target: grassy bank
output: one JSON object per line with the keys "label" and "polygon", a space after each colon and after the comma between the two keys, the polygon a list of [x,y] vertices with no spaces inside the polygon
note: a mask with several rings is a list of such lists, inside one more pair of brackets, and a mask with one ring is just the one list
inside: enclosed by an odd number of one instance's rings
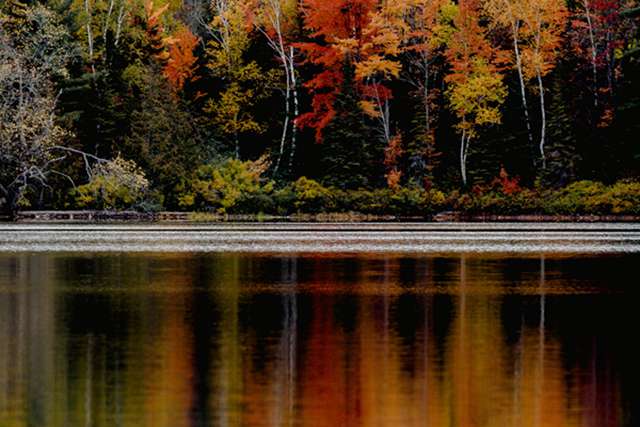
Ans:
{"label": "grassy bank", "polygon": [[[144,196],[122,199],[115,197],[100,199],[103,192],[85,195],[94,202],[79,206],[69,205],[70,210],[30,211],[17,212],[16,219],[20,221],[52,221],[75,222],[112,221],[170,221],[193,222],[250,221],[319,221],[342,222],[393,221],[406,220],[415,221],[636,221],[640,216],[640,182],[623,181],[608,185],[591,181],[580,181],[559,189],[521,187],[516,180],[504,176],[487,185],[477,185],[465,191],[455,190],[448,192],[432,189],[402,187],[371,190],[348,190],[326,187],[315,181],[303,178],[283,188],[277,189],[270,185],[261,185],[257,182],[249,188],[239,185],[203,186],[184,197],[188,202],[177,212],[166,212],[162,207],[162,201]],[[73,211],[77,206],[85,209]]]}

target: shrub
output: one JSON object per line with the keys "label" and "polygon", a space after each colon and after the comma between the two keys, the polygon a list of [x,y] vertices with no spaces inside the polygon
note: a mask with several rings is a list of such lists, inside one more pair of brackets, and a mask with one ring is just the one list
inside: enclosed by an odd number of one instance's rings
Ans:
{"label": "shrub", "polygon": [[189,186],[179,198],[179,203],[182,208],[213,209],[220,213],[227,213],[240,204],[243,199],[254,197],[259,194],[267,194],[273,192],[273,182],[263,180],[262,176],[268,167],[267,158],[263,157],[255,161],[248,161],[244,162],[234,159],[228,159],[218,165],[202,165],[196,171]]}
{"label": "shrub", "polygon": [[613,214],[623,214],[640,215],[640,183],[631,181],[621,181],[610,187],[605,194],[609,212]]}
{"label": "shrub", "polygon": [[143,171],[132,161],[123,159],[119,156],[111,161],[98,164],[92,168],[90,182],[71,191],[78,207],[98,209],[126,209],[143,206],[148,195],[149,183]]}
{"label": "shrub", "polygon": [[552,214],[565,214],[569,215],[584,214],[591,214],[608,213],[606,197],[606,186],[600,182],[588,181],[578,181],[560,190],[556,190],[549,192],[545,195],[545,212]]}
{"label": "shrub", "polygon": [[461,194],[457,191],[451,192],[445,203],[457,211],[468,213],[502,215],[536,213],[542,209],[542,205],[540,200],[540,196],[536,190],[532,190],[521,187],[519,183],[519,178],[509,176],[504,169],[501,169],[499,177],[495,178],[492,182],[486,185],[477,185],[472,188],[471,192]]}
{"label": "shrub", "polygon": [[313,180],[305,177],[301,177],[291,185],[291,191],[293,195],[293,205],[296,211],[306,213],[315,213],[332,211],[335,207],[333,200],[332,191]]}

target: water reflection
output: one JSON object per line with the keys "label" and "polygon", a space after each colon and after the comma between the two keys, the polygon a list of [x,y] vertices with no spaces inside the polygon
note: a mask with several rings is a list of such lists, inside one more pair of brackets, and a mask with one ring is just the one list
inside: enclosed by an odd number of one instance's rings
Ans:
{"label": "water reflection", "polygon": [[575,258],[534,257],[506,258],[459,255],[444,257],[341,256],[170,255],[0,255],[0,426],[361,426],[633,426],[637,351],[627,347],[627,329],[637,321],[625,272],[640,260],[635,256]]}

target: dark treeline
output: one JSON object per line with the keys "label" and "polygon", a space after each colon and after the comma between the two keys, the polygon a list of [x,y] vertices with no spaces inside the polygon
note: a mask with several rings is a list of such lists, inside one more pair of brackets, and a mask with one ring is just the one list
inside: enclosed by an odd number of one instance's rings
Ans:
{"label": "dark treeline", "polygon": [[640,188],[634,181],[640,174],[640,6],[636,0],[91,0],[0,0],[0,207],[7,213],[26,208],[214,210],[224,212],[364,211],[374,213],[418,213],[423,209],[452,209],[505,212],[637,212]]}

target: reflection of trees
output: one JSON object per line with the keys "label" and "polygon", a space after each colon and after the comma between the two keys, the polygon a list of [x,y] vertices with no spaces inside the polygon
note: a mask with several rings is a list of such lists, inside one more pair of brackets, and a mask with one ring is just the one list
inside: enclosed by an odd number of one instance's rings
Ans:
{"label": "reflection of trees", "polygon": [[469,295],[470,290],[467,281],[468,270],[467,261],[464,256],[460,258],[459,281],[457,296],[456,312],[445,356],[445,389],[447,405],[451,412],[452,425],[461,426],[508,426],[508,404],[509,396],[506,392],[508,385],[508,373],[505,368],[507,355],[500,317],[500,301],[493,296]]}
{"label": "reflection of trees", "polygon": [[55,372],[57,364],[64,360],[64,348],[55,343],[55,291],[51,278],[51,261],[49,257],[40,255],[17,255],[14,257],[0,258],[0,271],[8,275],[9,283],[4,283],[0,278],[0,425],[9,427],[31,425],[55,425],[61,423],[56,408],[64,403],[64,395],[54,392],[54,387],[65,379],[64,373]]}
{"label": "reflection of trees", "polygon": [[224,280],[221,285],[215,287],[217,302],[220,308],[220,320],[212,332],[216,334],[216,343],[213,371],[213,388],[216,392],[212,396],[212,405],[215,416],[214,424],[218,426],[242,426],[242,397],[244,390],[242,355],[239,325],[239,309],[240,287],[239,279],[240,271],[240,260],[236,257],[226,257],[219,261],[224,263]]}
{"label": "reflection of trees", "polygon": [[[518,301],[532,302],[535,311],[521,310],[522,322],[509,340],[501,312],[510,299],[496,295],[500,285],[512,291],[514,285],[502,276],[502,265],[467,257],[406,262],[393,257],[349,261],[358,264],[348,276],[340,268],[328,269],[326,259],[254,258],[239,255],[201,258],[197,264],[192,256],[67,258],[42,255],[0,256],[0,426],[185,426],[193,424],[194,411],[205,411],[211,419],[198,418],[199,424],[222,426],[292,426],[393,425],[433,427],[548,426],[612,427],[621,424],[619,384],[606,348],[595,338],[568,371],[561,340],[550,327],[556,308],[547,276],[554,262],[542,258],[532,286],[526,286],[532,296],[518,296]],[[258,299],[251,288],[270,267],[279,282]],[[305,293],[305,283],[300,283],[301,273],[322,291]],[[263,328],[255,323],[265,319],[274,321]],[[82,282],[89,272],[95,283]],[[75,270],[83,270],[83,276],[74,277]],[[208,390],[202,398],[200,386]]]}
{"label": "reflection of trees", "polygon": [[276,401],[273,407],[273,414],[270,418],[272,425],[283,426],[293,426],[295,419],[295,406],[297,371],[298,329],[298,299],[296,287],[297,283],[297,258],[284,258],[282,262],[282,278],[286,287],[283,291],[282,298],[283,311],[282,330],[281,337],[279,342],[274,371],[274,378],[275,386],[272,391]]}

